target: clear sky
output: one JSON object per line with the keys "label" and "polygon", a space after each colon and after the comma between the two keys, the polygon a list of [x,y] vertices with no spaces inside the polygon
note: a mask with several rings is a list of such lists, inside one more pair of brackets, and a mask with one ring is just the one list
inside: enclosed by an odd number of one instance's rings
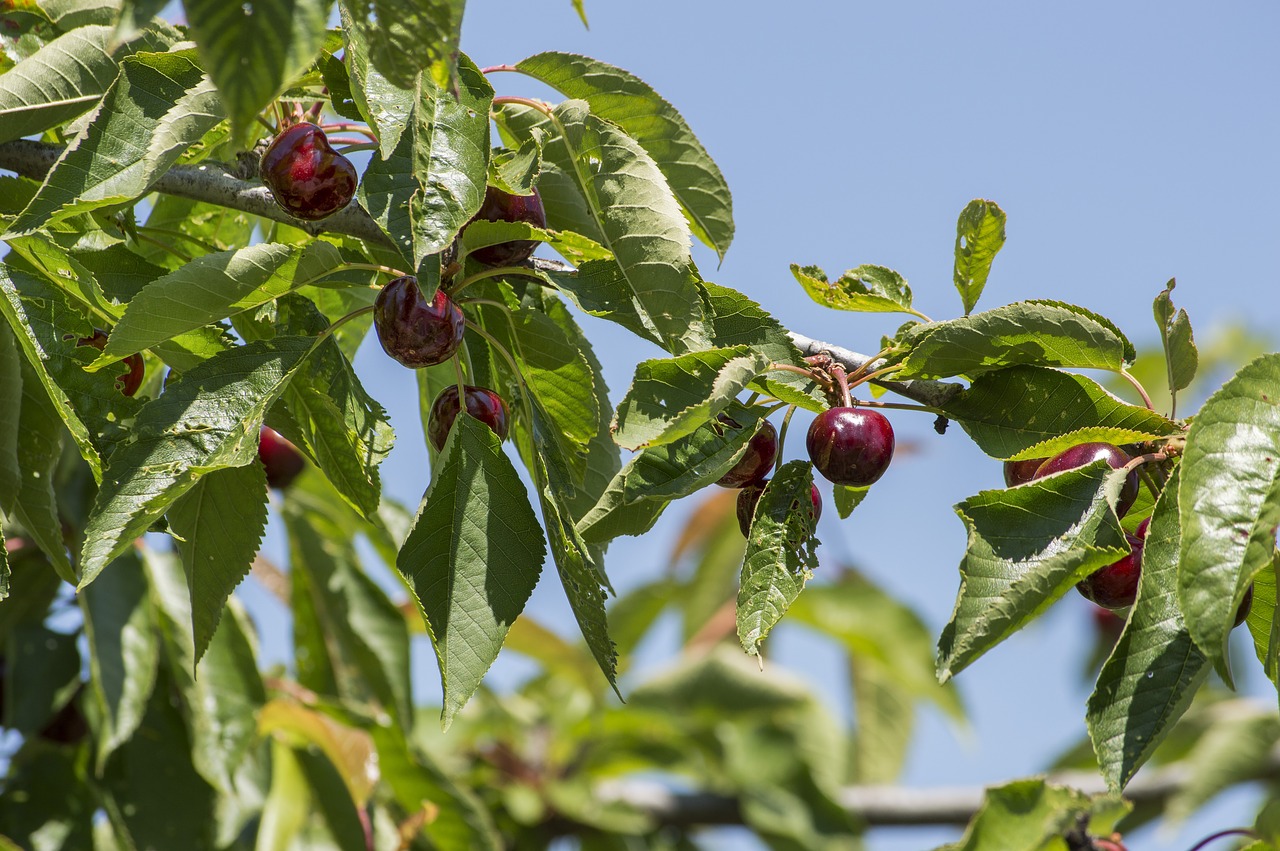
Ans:
{"label": "clear sky", "polygon": [[[1268,3],[770,3],[709,0],[586,1],[592,29],[584,30],[567,0],[474,0],[468,7],[462,46],[481,66],[511,62],[548,49],[585,53],[637,73],[678,107],[722,168],[733,191],[737,236],[722,267],[704,250],[696,255],[706,277],[747,293],[793,330],[868,352],[899,317],[837,313],[810,303],[788,273],[790,262],[819,264],[832,274],[864,262],[891,266],[909,278],[919,308],[936,319],[958,315],[962,308],[950,280],[956,215],[970,198],[995,199],[1009,215],[1007,246],[998,257],[980,309],[1035,296],[1073,301],[1110,316],[1141,346],[1155,341],[1150,302],[1171,276],[1198,332],[1237,319],[1263,332],[1279,325],[1280,127],[1275,82],[1280,76],[1280,6]],[[1079,676],[1091,629],[1086,603],[1073,597],[958,678],[974,722],[963,741],[935,717],[926,718],[904,780],[914,786],[988,783],[1033,774],[1081,735],[1088,687]],[[819,528],[827,558],[849,559],[914,605],[937,632],[953,605],[965,533],[951,506],[968,495],[1000,484],[999,464],[984,458],[958,428],[938,438],[928,417],[903,413],[893,418],[900,442],[917,444],[920,451],[901,457],[852,518],[841,523],[830,510]],[[374,343],[356,361],[371,392],[389,408],[401,442],[383,471],[392,496],[416,506],[428,477],[411,375],[381,355]],[[617,586],[633,587],[659,570],[685,514],[677,506],[648,538],[621,540],[610,552],[610,571]],[[615,402],[625,390],[636,362],[659,352],[589,317],[583,322],[603,362]],[[1251,819],[1250,795],[1235,795],[1175,834],[1138,833],[1131,849],[1187,849],[1195,838]],[[836,658],[798,637],[780,635],[772,657],[806,675],[838,707],[845,694]],[[953,838],[956,832],[888,830],[871,834],[871,851],[916,851]],[[531,611],[552,624],[568,611],[553,576],[545,576]],[[420,647],[414,671],[421,698],[434,700],[437,673],[429,649]],[[494,77],[500,94],[549,94],[518,74]],[[660,637],[647,648],[639,670],[671,658],[675,640]],[[506,653],[492,672],[499,684],[526,670]],[[714,848],[759,848],[739,832],[725,831]],[[1274,701],[1270,686],[1255,672],[1246,687]]]}

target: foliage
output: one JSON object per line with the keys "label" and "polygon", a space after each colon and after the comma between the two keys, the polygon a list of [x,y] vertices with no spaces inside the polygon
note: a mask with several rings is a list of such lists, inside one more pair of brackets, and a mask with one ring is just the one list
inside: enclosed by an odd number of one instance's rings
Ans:
{"label": "foliage", "polygon": [[[1280,354],[1260,354],[1217,389],[1193,419],[1174,407],[1203,362],[1171,282],[1154,299],[1171,410],[1125,402],[1078,368],[1132,379],[1139,353],[1113,321],[1075,304],[1036,299],[974,312],[1005,239],[1006,214],[993,201],[973,200],[959,215],[954,253],[959,316],[936,322],[915,309],[907,281],[893,269],[864,263],[832,280],[817,266],[791,266],[800,288],[826,309],[912,315],[873,358],[804,357],[786,328],[741,293],[703,279],[691,252],[695,238],[722,258],[734,238],[732,201],[722,173],[678,110],[632,73],[584,56],[542,51],[515,65],[482,70],[457,50],[462,1],[341,0],[335,29],[327,1],[185,2],[186,26],[161,21],[157,2],[38,0],[1,6],[24,46],[0,67],[0,165],[48,154],[0,181],[0,226],[8,251],[0,265],[0,638],[3,724],[21,733],[0,797],[0,832],[25,848],[535,848],[572,833],[584,848],[697,848],[697,822],[670,822],[629,794],[656,773],[731,798],[734,814],[774,848],[854,847],[864,827],[842,802],[841,786],[896,778],[921,704],[964,718],[951,678],[1039,616],[1079,581],[1123,556],[1137,521],[1151,517],[1140,586],[1086,708],[1092,757],[1110,791],[1096,796],[1033,779],[993,788],[956,849],[1068,847],[1074,834],[1107,835],[1126,810],[1118,797],[1145,762],[1181,758],[1201,771],[1169,808],[1182,817],[1225,787],[1260,774],[1280,728],[1271,714],[1235,718],[1232,735],[1204,730],[1210,670],[1233,682],[1226,641],[1246,593],[1254,599],[1247,626],[1266,674],[1280,684],[1276,528],[1280,521]],[[954,421],[994,460],[1042,459],[1083,441],[1123,443],[1134,461],[1122,472],[1098,463],[966,499],[955,508],[968,533],[955,610],[934,648],[918,616],[850,568],[820,578],[809,460],[780,462],[740,538],[728,492],[703,500],[663,579],[615,596],[605,557],[611,539],[646,533],[671,503],[704,490],[743,458],[758,422],[778,411],[849,404],[849,387],[903,392],[902,406]],[[457,300],[467,328],[457,357],[419,371],[423,429],[437,392],[457,382],[497,389],[509,407],[511,446],[474,416],[460,415],[437,453],[416,514],[383,496],[379,467],[396,440],[384,407],[365,390],[351,364],[380,286],[405,273]],[[264,128],[304,117],[353,134],[371,156],[354,203],[324,222],[291,219],[251,180]],[[858,728],[850,734],[798,683],[756,676],[753,660],[788,623],[816,631],[847,656]],[[664,350],[642,364],[615,408],[576,311],[613,322]],[[289,670],[261,670],[253,627],[234,591],[253,569],[293,612]],[[666,612],[676,614],[688,652],[676,667],[623,690],[627,655]],[[408,688],[412,634],[428,634],[442,673],[441,734]],[[264,424],[288,437],[308,463],[301,479],[270,497],[256,447]],[[550,555],[582,639],[570,638],[523,613]],[[472,223],[489,185],[541,197],[546,225]],[[538,671],[511,694],[495,695],[483,679],[503,648],[535,660]],[[489,74],[517,72],[566,96],[560,104],[494,95]],[[528,239],[563,257],[488,268],[476,251]],[[272,507],[290,548],[287,576],[256,556]],[[148,377],[136,398],[119,392],[120,360],[142,353]],[[1126,517],[1116,511],[1121,486],[1138,469],[1148,492]],[[869,489],[836,486],[836,511],[847,519]],[[175,173],[187,181],[184,197],[154,191]],[[110,333],[101,353],[82,343],[97,327]],[[919,401],[942,378],[946,402]],[[237,188],[218,195],[215,172]]]}

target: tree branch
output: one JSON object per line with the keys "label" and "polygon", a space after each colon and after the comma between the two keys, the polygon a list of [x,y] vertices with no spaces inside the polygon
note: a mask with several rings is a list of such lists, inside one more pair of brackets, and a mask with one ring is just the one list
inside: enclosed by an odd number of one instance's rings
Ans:
{"label": "tree branch", "polygon": [[[980,808],[985,791],[979,787],[944,787],[924,789],[877,785],[847,787],[838,793],[837,800],[854,818],[870,827],[905,827],[967,824]],[[681,827],[728,825],[742,825],[740,801],[732,796],[703,793],[676,793],[656,781],[610,781],[596,788],[601,800],[628,804],[645,813],[659,825]],[[1142,774],[1124,790],[1124,797],[1135,804],[1161,806],[1193,781],[1192,772],[1184,766],[1173,765]],[[1050,774],[1045,779],[1052,784],[1070,787],[1089,795],[1102,794],[1107,791],[1105,784],[1095,773],[1071,771]],[[1276,748],[1255,775],[1244,780],[1274,780],[1280,777],[1280,748]],[[558,828],[565,833],[575,832],[566,824]]]}
{"label": "tree branch", "polygon": [[[222,206],[290,225],[314,236],[326,232],[356,237],[367,242],[396,250],[395,244],[365,210],[355,203],[320,221],[306,221],[290,216],[275,203],[266,187],[255,180],[246,180],[236,169],[223,163],[206,161],[198,164],[175,166],[153,184],[151,191]],[[64,150],[59,145],[29,140],[16,140],[0,144],[0,167],[35,180],[43,180]],[[940,407],[962,389],[959,384],[922,380],[897,382],[876,380],[877,384],[930,407]],[[806,356],[826,352],[852,373],[860,368],[871,358],[845,348],[791,332],[791,338]],[[533,266],[568,272],[572,267],[554,261],[534,260]]]}

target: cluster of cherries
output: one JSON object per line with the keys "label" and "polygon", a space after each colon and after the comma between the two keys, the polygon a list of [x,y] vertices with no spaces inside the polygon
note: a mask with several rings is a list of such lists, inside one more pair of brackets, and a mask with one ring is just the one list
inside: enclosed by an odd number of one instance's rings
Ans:
{"label": "cluster of cherries", "polygon": [[[1099,569],[1077,583],[1077,590],[1092,602],[1108,609],[1122,609],[1131,606],[1136,598],[1141,572],[1142,557],[1150,519],[1146,517],[1126,539],[1131,551],[1112,564]],[[1102,460],[1113,469],[1123,469],[1132,460],[1126,452],[1113,444],[1102,442],[1088,442],[1071,447],[1052,457],[1004,462],[1004,477],[1007,486],[1012,487]],[[1119,517],[1124,517],[1136,500],[1140,488],[1138,474],[1135,469],[1127,476],[1117,501],[1116,512]],[[1237,627],[1245,620],[1252,605],[1253,589],[1250,585],[1237,611],[1234,622]]]}

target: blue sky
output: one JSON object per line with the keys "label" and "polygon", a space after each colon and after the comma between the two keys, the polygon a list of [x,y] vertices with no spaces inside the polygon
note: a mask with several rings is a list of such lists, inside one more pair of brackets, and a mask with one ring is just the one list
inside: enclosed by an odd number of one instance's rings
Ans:
{"label": "blue sky", "polygon": [[[1280,125],[1274,83],[1280,76],[1280,6],[1262,3],[1200,4],[869,3],[586,2],[592,29],[584,30],[567,0],[475,0],[468,7],[462,46],[481,66],[512,62],[544,49],[586,53],[640,75],[679,108],[722,168],[733,192],[738,235],[722,266],[705,250],[695,255],[707,278],[744,291],[793,330],[868,352],[898,317],[837,313],[810,303],[788,273],[789,263],[818,264],[832,274],[862,263],[886,264],[909,278],[919,308],[936,319],[961,313],[950,279],[956,216],[970,198],[996,200],[1009,215],[1008,243],[998,258],[979,309],[1034,296],[1070,300],[1111,316],[1141,347],[1156,340],[1150,301],[1171,276],[1198,332],[1236,320],[1262,332],[1279,325]],[[1073,597],[958,678],[974,722],[963,741],[935,717],[927,717],[911,754],[906,783],[931,786],[993,782],[1033,774],[1082,734],[1087,685],[1079,677],[1091,630],[1087,605]],[[893,418],[900,442],[917,444],[919,452],[902,456],[851,519],[842,523],[829,510],[820,530],[828,557],[852,559],[875,579],[911,602],[937,631],[951,612],[965,534],[950,506],[980,489],[1000,485],[1000,466],[982,456],[957,427],[938,438],[928,417],[903,413]],[[416,506],[428,477],[411,375],[384,357],[374,343],[356,361],[371,392],[388,406],[401,440],[384,470],[391,495]],[[649,537],[621,541],[609,554],[614,583],[629,588],[659,570],[685,514],[677,507]],[[625,390],[636,362],[659,352],[588,317],[583,323],[602,360],[615,402]],[[836,706],[845,699],[837,658],[799,637],[780,636],[772,656],[808,677]],[[1231,795],[1176,834],[1139,833],[1134,849],[1180,849],[1209,832],[1248,821],[1251,795]],[[871,851],[903,851],[934,846],[955,836],[953,830],[873,832]],[[546,622],[564,622],[562,593],[548,576],[530,609]],[[421,698],[433,699],[437,674],[429,648],[420,647],[414,671]],[[518,74],[493,77],[500,94],[550,95]],[[671,658],[675,639],[660,635],[645,648],[640,670]],[[505,653],[492,674],[499,683],[519,677],[523,665]],[[759,848],[739,832],[725,831],[714,848]],[[1270,686],[1255,672],[1247,688],[1274,701]]]}

